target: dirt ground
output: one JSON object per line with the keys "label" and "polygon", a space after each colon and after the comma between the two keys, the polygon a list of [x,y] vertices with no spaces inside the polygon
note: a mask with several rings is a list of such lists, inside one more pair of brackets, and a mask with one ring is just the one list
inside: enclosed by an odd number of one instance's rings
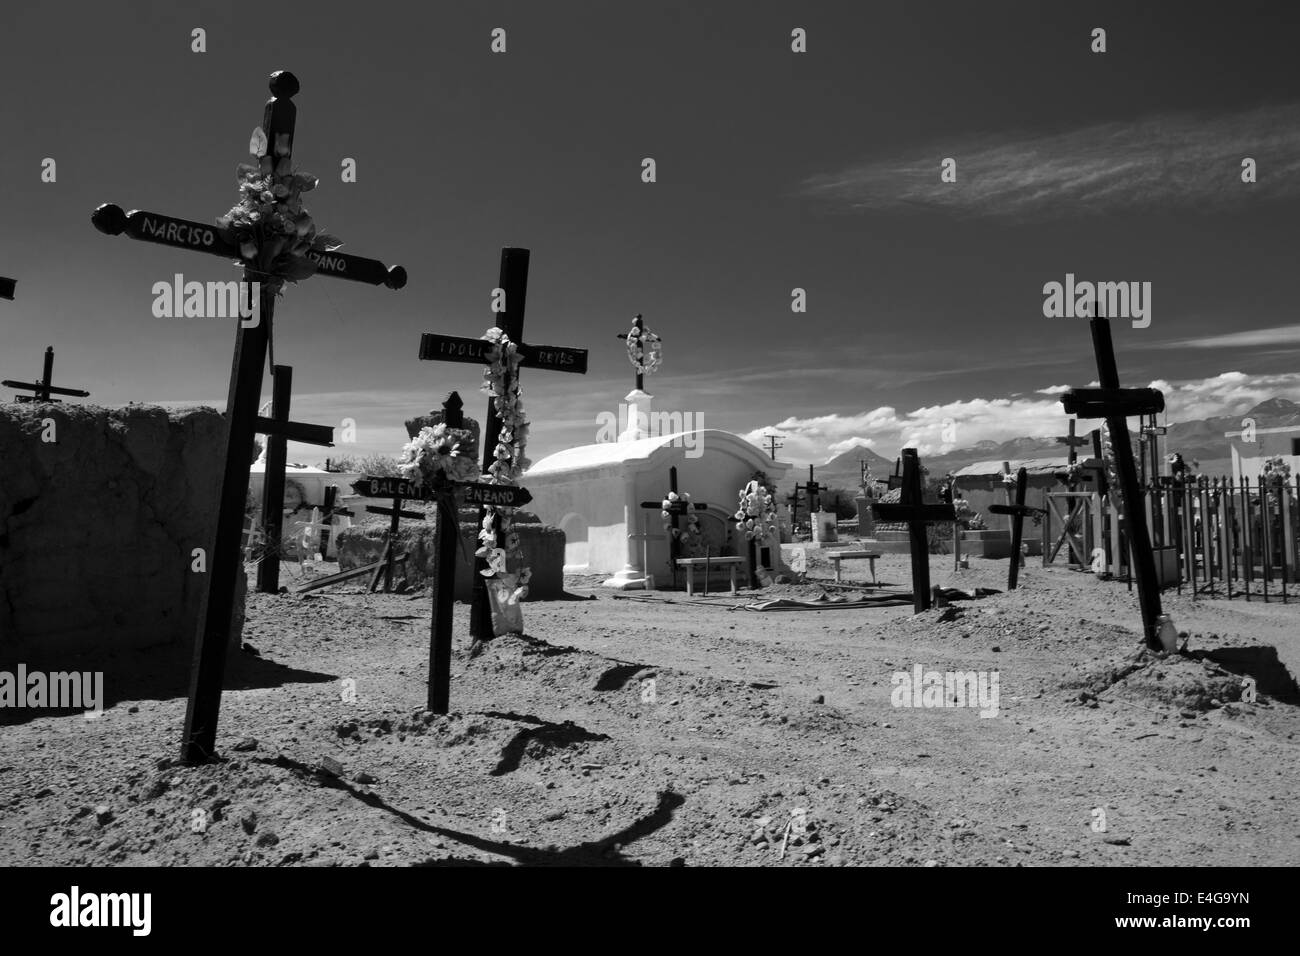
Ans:
{"label": "dirt ground", "polygon": [[[221,762],[192,768],[177,764],[190,661],[175,653],[154,651],[59,663],[60,669],[104,669],[110,705],[101,717],[8,715],[0,733],[0,864],[335,865],[1015,865],[1294,864],[1300,857],[1300,694],[1272,650],[1300,639],[1300,605],[1165,597],[1166,609],[1188,637],[1186,652],[1156,660],[1138,649],[1136,597],[1121,584],[1031,562],[1018,589],[913,616],[911,606],[755,613],[742,606],[777,597],[815,597],[816,582],[687,603],[684,593],[615,594],[571,578],[574,600],[525,604],[526,638],[500,638],[470,658],[466,606],[457,605],[451,715],[424,712],[431,600],[425,595],[368,595],[352,584],[302,597],[249,595],[244,651],[232,655],[221,717]],[[982,717],[974,707],[892,707],[893,674],[923,670],[998,672],[998,716]],[[1005,587],[1005,562],[976,560],[962,573],[938,555],[932,559],[933,583],[968,589]],[[908,556],[885,555],[877,570],[887,590],[908,590]],[[1242,703],[1243,676],[1255,677],[1258,699]],[[809,575],[831,577],[815,559]]]}

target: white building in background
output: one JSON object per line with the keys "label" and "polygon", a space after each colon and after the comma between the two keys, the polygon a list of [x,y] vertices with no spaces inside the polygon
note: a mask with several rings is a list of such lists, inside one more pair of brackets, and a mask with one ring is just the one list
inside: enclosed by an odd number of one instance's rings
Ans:
{"label": "white building in background", "polygon": [[1232,477],[1258,481],[1262,474],[1264,464],[1268,459],[1279,456],[1290,465],[1293,479],[1300,474],[1300,424],[1283,426],[1256,428],[1249,431],[1229,431],[1223,436],[1229,440],[1232,465]]}
{"label": "white building in background", "polygon": [[[520,480],[533,497],[527,508],[544,522],[560,528],[566,534],[565,573],[610,574],[604,585],[623,589],[644,587],[647,568],[658,584],[671,579],[669,548],[659,507],[642,508],[642,502],[661,502],[670,490],[670,468],[677,468],[678,489],[708,507],[697,512],[703,535],[712,555],[746,555],[747,543],[728,521],[737,511],[739,491],[760,470],[773,485],[780,481],[792,465],[771,459],[761,449],[731,432],[710,428],[648,437],[634,425],[614,440],[575,447],[550,455],[534,464]],[[780,568],[779,540],[763,541],[759,560],[766,568]],[[648,421],[650,396],[641,391],[627,396]]]}
{"label": "white building in background", "polygon": [[[330,485],[338,486],[335,507],[348,509],[359,513],[354,517],[361,518],[357,503],[366,504],[352,490],[352,483],[362,477],[360,473],[327,472],[317,468],[299,465],[286,465],[285,472],[284,513],[282,532],[285,536],[295,535],[313,520],[313,508],[319,508],[324,504],[326,487]],[[250,467],[250,493],[254,506],[254,527],[262,525],[263,490],[265,482],[265,455]],[[352,518],[338,514],[329,522],[331,530],[328,559],[333,559],[336,555],[334,544],[338,532],[352,524]]]}

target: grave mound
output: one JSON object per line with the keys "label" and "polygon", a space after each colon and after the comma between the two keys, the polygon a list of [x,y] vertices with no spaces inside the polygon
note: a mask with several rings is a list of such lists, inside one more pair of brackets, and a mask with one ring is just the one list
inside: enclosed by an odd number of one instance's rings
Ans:
{"label": "grave mound", "polygon": [[[553,600],[563,597],[563,567],[565,536],[559,529],[538,523],[526,523],[525,515],[516,515],[515,531],[519,534],[525,563],[533,570],[526,600]],[[426,524],[401,527],[394,538],[395,551],[408,555],[394,575],[395,588],[399,591],[415,590],[432,585],[435,563],[437,517],[431,508]],[[374,563],[381,559],[388,527],[386,522],[346,529],[338,535],[339,567],[344,571]],[[475,511],[471,520],[460,522],[460,543],[457,549],[455,599],[469,602],[474,572],[473,555],[478,546],[477,516]]]}

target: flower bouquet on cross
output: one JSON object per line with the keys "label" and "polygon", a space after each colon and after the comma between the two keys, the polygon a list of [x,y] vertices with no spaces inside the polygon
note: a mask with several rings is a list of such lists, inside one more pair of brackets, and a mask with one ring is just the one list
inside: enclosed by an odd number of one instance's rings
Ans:
{"label": "flower bouquet on cross", "polygon": [[[669,491],[663,500],[661,514],[664,531],[677,541],[680,555],[687,557],[696,557],[703,545],[703,535],[696,510],[692,506],[692,499],[690,493]],[[686,528],[673,527],[673,511],[681,512],[686,521]]]}
{"label": "flower bouquet on cross", "polygon": [[400,476],[422,487],[433,487],[435,475],[442,472],[449,481],[470,481],[480,476],[480,470],[476,458],[473,433],[468,429],[449,428],[444,422],[422,428],[416,437],[404,446],[397,467]]}
{"label": "flower bouquet on cross", "polygon": [[277,142],[268,154],[266,133],[259,127],[254,130],[249,148],[257,162],[240,164],[237,169],[240,197],[239,202],[215,221],[222,237],[239,246],[242,262],[253,278],[273,293],[280,294],[285,282],[295,282],[313,275],[317,268],[308,253],[312,251],[333,251],[343,244],[338,238],[317,231],[314,221],[302,202],[302,194],[315,188],[319,180],[312,175],[293,171],[287,141]]}
{"label": "flower bouquet on cross", "polygon": [[626,347],[629,360],[638,374],[652,374],[658,370],[662,362],[662,345],[660,337],[655,333],[643,328],[637,321],[626,335]]}
{"label": "flower bouquet on cross", "polygon": [[777,534],[777,515],[774,495],[765,474],[759,470],[739,492],[738,508],[735,517],[738,529],[744,533],[748,548],[750,587],[758,588],[757,547],[760,541],[767,540]]}
{"label": "flower bouquet on cross", "polygon": [[[481,390],[489,394],[501,426],[487,478],[488,484],[515,485],[529,463],[525,455],[529,427],[523,408],[518,372],[522,359],[517,346],[500,328],[492,327],[481,337],[491,344],[484,354],[486,363]],[[513,507],[484,506],[484,515],[479,533],[480,549],[475,553],[489,565],[481,573],[487,580],[495,634],[522,633],[523,625],[519,603],[527,594],[532,569],[524,565],[520,537],[513,527]]]}

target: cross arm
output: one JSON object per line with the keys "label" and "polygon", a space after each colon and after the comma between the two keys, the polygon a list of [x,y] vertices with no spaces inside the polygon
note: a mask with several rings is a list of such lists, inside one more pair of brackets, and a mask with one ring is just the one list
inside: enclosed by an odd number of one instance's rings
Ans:
{"label": "cross arm", "polygon": [[1062,394],[1061,402],[1066,413],[1082,418],[1128,417],[1159,413],[1164,411],[1165,405],[1162,392],[1153,388],[1073,388]]}
{"label": "cross arm", "polygon": [[872,509],[877,520],[897,522],[915,522],[930,523],[956,521],[955,507],[949,505],[872,504]]}
{"label": "cross arm", "polygon": [[402,510],[398,510],[377,506],[366,506],[365,510],[369,513],[391,516],[395,514],[402,518],[407,518],[415,520],[425,520],[425,514]]}
{"label": "cross arm", "polygon": [[1033,514],[1046,515],[1046,509],[1025,505],[1004,505],[994,504],[989,506],[988,510],[992,513],[996,514],[1028,516]]}
{"label": "cross arm", "polygon": [[134,239],[218,255],[227,258],[240,259],[239,247],[224,237],[217,227],[198,222],[140,210],[125,212],[117,204],[107,203],[101,205],[92,213],[91,220],[96,229],[108,235],[119,235],[123,233]]}
{"label": "cross arm", "polygon": [[[125,234],[134,239],[203,252],[242,261],[239,245],[229,240],[221,228],[199,222],[141,210],[124,211],[116,204],[106,203],[97,208],[91,216],[94,227],[107,235]],[[407,273],[402,266],[388,267],[376,260],[338,252],[311,250],[307,254],[318,274],[400,289],[407,283]]]}
{"label": "cross arm", "polygon": [[290,440],[333,448],[332,433],[332,426],[316,425],[290,421],[284,421],[258,416],[255,430],[259,433],[283,437]]}
{"label": "cross arm", "polygon": [[27,383],[9,380],[0,381],[0,386],[36,391],[37,392],[63,395],[75,397],[89,397],[90,392],[82,390],[51,386],[39,383]]}

